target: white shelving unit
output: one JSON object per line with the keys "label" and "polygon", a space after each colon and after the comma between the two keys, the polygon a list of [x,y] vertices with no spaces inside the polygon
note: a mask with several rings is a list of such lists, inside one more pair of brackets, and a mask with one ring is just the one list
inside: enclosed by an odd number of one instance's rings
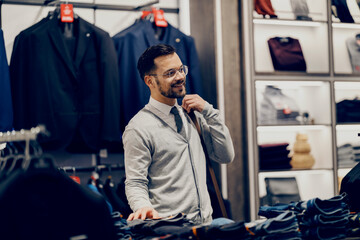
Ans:
{"label": "white shelving unit", "polygon": [[[355,23],[342,23],[331,14],[331,0],[321,0],[307,1],[312,21],[295,20],[295,16],[292,12],[290,0],[271,0],[277,18],[265,18],[255,12],[252,1],[242,1],[243,7],[243,40],[245,76],[247,99],[246,98],[248,129],[248,155],[250,194],[251,219],[256,219],[261,197],[266,196],[265,177],[295,177],[298,183],[301,199],[305,200],[317,197],[324,199],[338,195],[341,178],[352,168],[339,168],[337,162],[337,147],[349,142],[360,144],[360,123],[342,124],[337,124],[336,117],[336,103],[346,99],[360,98],[360,74],[353,74],[346,42],[347,38],[353,37],[360,32],[359,15],[355,19]],[[288,148],[291,152],[298,133],[305,133],[308,137],[308,142],[311,147],[311,154],[315,160],[315,164],[309,169],[287,169],[261,170],[259,166],[259,154],[258,145],[285,142],[289,144]],[[308,113],[310,121],[302,122],[300,116],[298,122],[286,124],[277,122],[264,124],[260,119],[261,104],[264,99],[264,92],[267,86],[272,86],[281,90],[282,94],[293,99],[296,103],[299,114]],[[268,45],[267,39],[274,37],[291,37],[299,40],[307,67],[305,72],[283,71],[275,71],[273,65]]]}

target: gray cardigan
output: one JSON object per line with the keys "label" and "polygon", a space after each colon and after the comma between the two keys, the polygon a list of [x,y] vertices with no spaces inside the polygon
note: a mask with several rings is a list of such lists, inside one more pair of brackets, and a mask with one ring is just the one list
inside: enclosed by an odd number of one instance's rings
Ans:
{"label": "gray cardigan", "polygon": [[[136,114],[127,126],[123,135],[123,139],[125,154],[125,167],[126,175],[125,188],[128,201],[133,211],[149,205],[159,212],[160,217],[164,217],[180,213],[184,213],[197,224],[210,224],[212,220],[212,209],[206,183],[206,161],[199,136],[194,125],[188,116],[188,133],[186,139],[177,132],[173,116],[167,116],[148,103],[143,109]],[[219,116],[219,111],[214,108],[207,102],[202,113],[195,112],[196,116],[201,127],[209,155],[211,159],[220,163],[230,163],[234,157],[234,151],[231,137],[227,128]]]}

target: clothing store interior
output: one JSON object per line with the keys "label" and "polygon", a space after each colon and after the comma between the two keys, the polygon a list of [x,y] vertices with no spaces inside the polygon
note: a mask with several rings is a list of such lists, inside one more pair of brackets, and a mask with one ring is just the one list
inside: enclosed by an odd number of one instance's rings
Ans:
{"label": "clothing store interior", "polygon": [[[360,0],[67,0],[0,0],[0,240],[62,239],[131,240],[144,239],[360,239],[360,90]],[[141,65],[152,64],[141,74]],[[166,47],[170,52],[159,52]]]}

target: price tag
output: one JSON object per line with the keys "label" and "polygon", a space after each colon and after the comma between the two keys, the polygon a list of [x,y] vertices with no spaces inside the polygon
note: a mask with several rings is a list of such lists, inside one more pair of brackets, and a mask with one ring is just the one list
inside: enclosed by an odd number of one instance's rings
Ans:
{"label": "price tag", "polygon": [[167,27],[168,25],[167,21],[165,19],[164,15],[164,11],[162,10],[153,9],[154,19],[156,26],[161,27]]}
{"label": "price tag", "polygon": [[71,4],[62,4],[60,5],[61,15],[61,22],[72,22],[74,21],[73,10],[73,5]]}

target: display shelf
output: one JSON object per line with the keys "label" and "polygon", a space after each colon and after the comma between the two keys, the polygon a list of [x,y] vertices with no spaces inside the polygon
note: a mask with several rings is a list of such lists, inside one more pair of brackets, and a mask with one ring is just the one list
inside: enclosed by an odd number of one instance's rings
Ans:
{"label": "display shelf", "polygon": [[[328,38],[328,27],[327,23],[320,22],[316,22],[317,27],[312,27],[300,25],[295,27],[291,25],[283,25],[275,24],[277,25],[265,24],[254,24],[253,28],[254,36],[253,40],[254,48],[255,73],[266,72],[274,72],[274,69],[267,40],[274,37],[291,37],[299,40],[307,68],[305,73],[329,73],[329,65]],[[296,23],[300,21],[287,21]],[[281,23],[286,21],[277,21]],[[298,24],[304,24],[302,21]],[[275,20],[270,21],[275,23]],[[311,35],[311,38],[306,37]],[[316,52],[319,54],[312,54]],[[298,74],[296,71],[294,74]]]}
{"label": "display shelf", "polygon": [[[275,12],[279,19],[295,19],[296,17],[292,9],[291,2],[288,0],[271,0],[272,5],[275,11]],[[327,11],[326,4],[324,4],[324,1],[307,1],[308,8],[309,12],[308,16],[312,18],[315,21],[326,21],[327,17],[326,13]],[[258,14],[254,11],[253,14],[253,18],[260,18],[263,16]]]}
{"label": "display shelf", "polygon": [[345,99],[350,99],[359,98],[360,100],[360,81],[354,81],[350,82],[345,80],[340,80],[342,81],[338,81],[334,82],[335,96],[335,101],[336,103],[341,101]]}
{"label": "display shelf", "polygon": [[355,37],[360,31],[360,24],[356,24],[342,23],[334,24],[333,22],[332,26],[333,26],[332,34],[334,62],[334,72],[337,74],[346,74],[350,75],[355,74],[360,74],[360,71],[353,73],[350,57],[347,46],[347,40],[353,38],[355,42]]}
{"label": "display shelf", "polygon": [[258,18],[260,19],[253,19],[253,23],[256,24],[274,25],[289,26],[308,27],[321,27],[322,25],[327,23],[324,21],[302,21],[290,19],[262,19]]}
{"label": "display shelf", "polygon": [[308,170],[306,171],[302,170],[300,171],[283,171],[265,172],[261,172],[258,174],[259,188],[259,196],[262,197],[266,195],[265,177],[295,177],[297,181],[298,186],[301,200],[306,200],[317,197],[322,199],[326,199],[331,197],[334,195],[333,190],[334,187],[332,182],[328,180],[333,178],[333,170]]}
{"label": "display shelf", "polygon": [[[277,18],[262,19],[260,15],[256,13],[251,3],[243,1],[243,7],[249,11],[244,15],[244,19],[250,23],[248,27],[244,27],[245,68],[251,73],[246,75],[247,91],[247,110],[250,129],[249,134],[249,160],[251,183],[251,216],[256,219],[256,214],[261,203],[260,198],[266,195],[264,177],[296,177],[302,200],[318,197],[323,199],[332,197],[338,193],[338,171],[336,146],[342,137],[348,138],[337,129],[336,118],[336,99],[345,96],[354,95],[348,91],[359,92],[359,88],[348,85],[348,89],[335,82],[354,82],[359,81],[356,75],[351,72],[351,66],[345,43],[345,38],[351,36],[360,29],[360,23],[351,24],[333,23],[330,10],[331,0],[306,1],[309,8],[309,16],[313,21],[295,20],[290,0],[273,0],[272,4]],[[265,144],[288,143],[288,149],[291,156],[298,132],[306,135],[311,149],[310,154],[314,157],[315,162],[310,169],[302,169],[266,170],[260,169],[259,155],[260,157],[259,145]],[[264,93],[268,86],[280,89],[282,94],[295,101],[300,115],[305,112],[309,112],[310,121],[302,122],[300,117],[298,123],[270,122],[262,121],[261,109],[263,102],[270,101]],[[277,37],[290,37],[298,39],[306,64],[306,71],[275,71],[268,44],[268,38]],[[282,117],[281,112],[277,111],[277,116]],[[283,109],[279,107],[274,110]]]}
{"label": "display shelf", "polygon": [[292,150],[298,133],[306,134],[308,137],[308,142],[311,148],[310,154],[314,157],[315,163],[311,169],[333,169],[333,160],[332,152],[328,150],[332,148],[332,137],[331,126],[319,125],[314,126],[308,125],[310,126],[283,126],[261,127],[257,127],[257,139],[258,145],[263,144],[274,143],[278,143],[285,142],[289,144],[288,149],[290,150],[290,154],[292,154]]}
{"label": "display shelf", "polygon": [[[299,116],[295,118],[296,122],[292,121],[292,125],[301,125],[318,124],[327,125],[331,124],[331,108],[330,87],[330,83],[325,81],[256,81],[255,85],[256,93],[257,121],[258,125],[270,125],[268,124],[277,125],[287,125],[283,120],[271,122],[267,117],[267,116],[264,112],[270,104],[278,110],[287,106],[292,112],[298,112]],[[322,99],[322,104],[313,104],[319,100],[317,99]],[[308,117],[306,119],[301,116],[307,112]],[[271,91],[271,86],[278,90]],[[285,106],[279,106],[280,103]]]}
{"label": "display shelf", "polygon": [[350,143],[351,144],[355,144],[360,145],[360,140],[358,136],[358,132],[360,131],[360,123],[356,124],[340,124],[336,125],[336,129],[337,145],[338,147],[342,145]]}

